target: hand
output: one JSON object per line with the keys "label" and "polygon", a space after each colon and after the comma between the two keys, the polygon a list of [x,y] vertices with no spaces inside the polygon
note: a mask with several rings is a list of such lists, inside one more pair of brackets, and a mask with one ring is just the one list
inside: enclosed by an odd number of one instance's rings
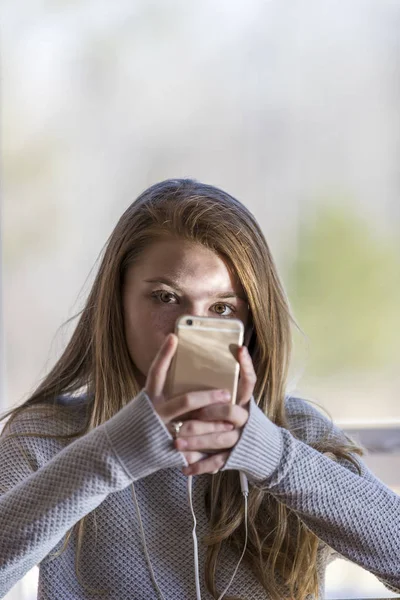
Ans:
{"label": "hand", "polygon": [[[164,424],[168,427],[173,420],[183,420],[187,419],[187,414],[211,404],[230,403],[230,394],[223,390],[212,390],[191,392],[168,400],[165,395],[165,384],[168,370],[177,347],[177,337],[173,334],[169,334],[165,340],[153,362],[149,370],[144,390],[152,401],[155,409]],[[211,420],[205,421],[193,420],[186,420],[180,429],[180,435],[203,435],[211,433],[225,432],[233,430],[233,425],[227,422]],[[197,461],[205,457],[204,448],[202,452],[198,451],[188,454],[184,453],[189,463]]]}
{"label": "hand", "polygon": [[[192,392],[167,400],[164,394],[165,381],[169,367],[177,346],[177,337],[171,333],[164,342],[150,368],[146,382],[145,389],[162,421],[167,425],[178,418],[185,421],[180,430],[179,438],[174,442],[177,449],[182,451],[191,466],[184,469],[185,474],[197,474],[217,471],[225,464],[231,449],[239,439],[241,430],[248,417],[247,405],[253,392],[256,378],[251,359],[246,348],[239,349],[239,360],[241,371],[238,387],[237,404],[232,406],[229,397],[220,390],[211,390]],[[204,457],[206,452],[214,449],[217,453]]]}
{"label": "hand", "polygon": [[[182,469],[183,473],[187,475],[200,474],[209,472],[214,473],[220,470],[225,464],[234,445],[238,442],[243,428],[248,419],[248,404],[253,393],[256,381],[256,376],[252,361],[247,348],[244,346],[239,349],[238,356],[240,367],[240,375],[237,393],[236,404],[229,403],[209,405],[188,414],[189,419],[197,419],[201,422],[209,421],[230,423],[233,429],[225,433],[197,434],[189,430],[185,430],[183,425],[179,436],[175,441],[176,448],[184,452],[190,466]],[[193,456],[198,448],[217,451],[199,460]]]}

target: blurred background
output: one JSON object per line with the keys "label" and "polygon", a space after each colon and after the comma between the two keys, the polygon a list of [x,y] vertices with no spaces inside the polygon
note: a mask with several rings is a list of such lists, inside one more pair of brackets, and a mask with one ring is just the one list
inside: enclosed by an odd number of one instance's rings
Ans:
{"label": "blurred background", "polygon": [[[59,326],[81,309],[96,268],[97,257],[122,212],[144,188],[167,177],[192,177],[224,188],[248,206],[260,222],[275,257],[302,334],[295,333],[295,353],[290,382],[291,390],[317,402],[340,424],[371,448],[366,460],[376,474],[400,493],[400,374],[399,369],[400,343],[400,3],[395,0],[286,0],[205,0],[201,2],[149,0],[107,2],[103,0],[2,0],[1,94],[2,226],[4,356],[0,411],[23,401],[61,353],[75,325]],[[372,575],[345,561],[336,561],[328,568],[327,593],[328,598],[393,597]],[[9,600],[36,599],[37,567],[5,597]]]}

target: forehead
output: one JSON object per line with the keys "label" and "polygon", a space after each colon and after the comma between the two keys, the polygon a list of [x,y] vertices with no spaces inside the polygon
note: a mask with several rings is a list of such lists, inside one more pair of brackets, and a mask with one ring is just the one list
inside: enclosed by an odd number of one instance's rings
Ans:
{"label": "forehead", "polygon": [[172,278],[184,287],[186,283],[192,286],[197,285],[202,286],[207,282],[207,288],[214,286],[220,288],[224,285],[227,289],[230,287],[237,292],[243,290],[236,274],[229,264],[213,251],[198,243],[180,239],[168,238],[156,241],[145,250],[138,261],[131,269],[131,275],[139,279],[167,276]]}

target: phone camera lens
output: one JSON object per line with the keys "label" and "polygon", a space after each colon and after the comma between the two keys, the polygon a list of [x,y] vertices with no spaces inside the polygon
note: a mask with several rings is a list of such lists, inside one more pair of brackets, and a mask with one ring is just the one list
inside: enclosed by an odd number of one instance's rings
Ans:
{"label": "phone camera lens", "polygon": [[192,325],[193,323],[192,319],[187,319],[187,325]]}

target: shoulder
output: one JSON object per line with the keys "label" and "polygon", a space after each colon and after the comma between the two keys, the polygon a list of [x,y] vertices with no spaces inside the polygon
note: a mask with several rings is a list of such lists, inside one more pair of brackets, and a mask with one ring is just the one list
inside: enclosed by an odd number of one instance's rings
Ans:
{"label": "shoulder", "polygon": [[322,413],[323,409],[311,401],[297,396],[292,396],[288,395],[285,400],[285,405],[288,428],[294,436],[308,444],[318,443],[323,439],[328,439],[332,441],[343,442],[348,441],[344,432],[337,426],[334,423],[328,414]]}
{"label": "shoulder", "polygon": [[57,399],[53,402],[45,402],[31,406],[23,406],[16,410],[6,423],[0,437],[0,451],[3,455],[22,454],[28,459],[33,470],[37,469],[66,446],[83,433],[87,420],[87,400],[81,397],[64,396]]}
{"label": "shoulder", "polygon": [[65,396],[61,396],[52,402],[48,401],[39,403],[32,405],[22,405],[10,419],[9,423],[5,428],[5,434],[14,434],[19,435],[36,433],[45,435],[68,435],[81,428],[87,409],[88,403],[84,397]]}

